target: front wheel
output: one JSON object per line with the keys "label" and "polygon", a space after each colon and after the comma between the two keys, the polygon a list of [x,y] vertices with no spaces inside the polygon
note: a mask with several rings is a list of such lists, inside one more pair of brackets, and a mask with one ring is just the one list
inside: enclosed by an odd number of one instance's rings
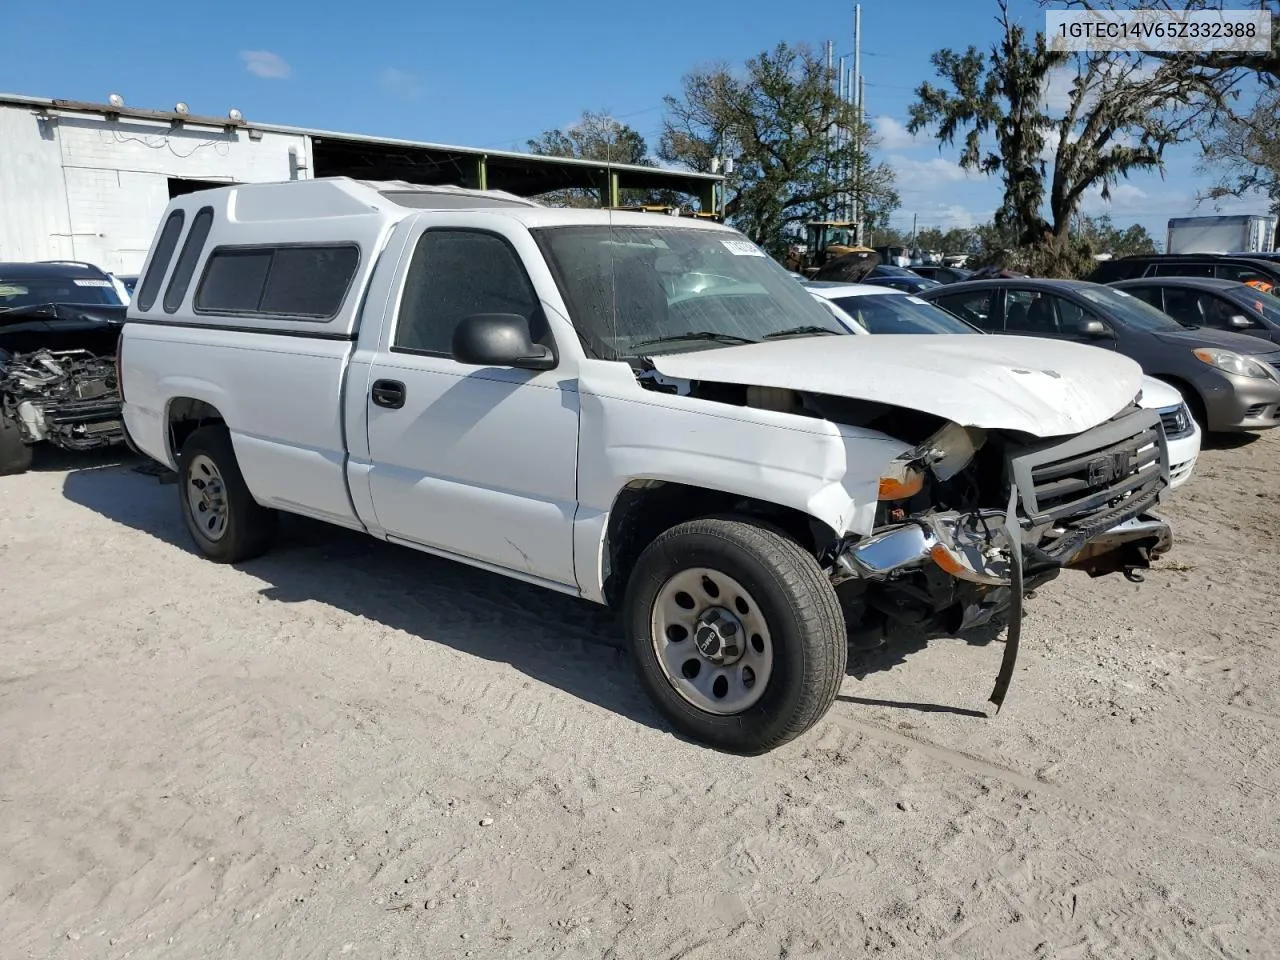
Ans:
{"label": "front wheel", "polygon": [[184,520],[197,547],[204,556],[217,562],[236,563],[258,556],[267,550],[273,540],[276,527],[276,512],[263,507],[254,500],[241,474],[229,433],[222,425],[198,428],[186,440],[179,455],[179,497]]}
{"label": "front wheel", "polygon": [[640,556],[628,584],[624,613],[629,645],[644,687],[664,714],[683,734],[721,750],[748,754],[763,753],[794,739],[815,724],[830,708],[845,674],[847,651],[844,618],[833,587],[812,556],[780,532],[739,520],[702,519],[675,526],[655,539]]}

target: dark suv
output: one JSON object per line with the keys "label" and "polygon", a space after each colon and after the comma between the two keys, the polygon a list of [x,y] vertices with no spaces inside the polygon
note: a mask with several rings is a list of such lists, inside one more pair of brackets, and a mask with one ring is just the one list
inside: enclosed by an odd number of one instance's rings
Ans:
{"label": "dark suv", "polygon": [[1136,255],[1102,262],[1086,279],[1094,283],[1107,284],[1117,281],[1151,277],[1207,277],[1246,283],[1257,281],[1280,287],[1280,262],[1239,256],[1231,256],[1205,253],[1173,255]]}

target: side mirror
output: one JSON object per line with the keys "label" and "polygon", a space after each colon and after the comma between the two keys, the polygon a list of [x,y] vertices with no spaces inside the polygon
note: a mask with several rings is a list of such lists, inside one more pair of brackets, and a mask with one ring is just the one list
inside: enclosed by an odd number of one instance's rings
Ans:
{"label": "side mirror", "polygon": [[1252,322],[1246,315],[1236,314],[1230,317],[1228,322],[1230,327],[1237,329],[1247,329],[1253,326]]}
{"label": "side mirror", "polygon": [[1090,338],[1105,338],[1111,336],[1111,331],[1107,324],[1100,320],[1096,319],[1090,319],[1083,322],[1080,328],[1080,332],[1082,336]]}
{"label": "side mirror", "polygon": [[452,343],[451,356],[457,362],[473,366],[508,367],[538,370],[552,369],[556,364],[556,359],[548,348],[532,341],[527,321],[518,314],[472,314],[459,323],[454,332]]}

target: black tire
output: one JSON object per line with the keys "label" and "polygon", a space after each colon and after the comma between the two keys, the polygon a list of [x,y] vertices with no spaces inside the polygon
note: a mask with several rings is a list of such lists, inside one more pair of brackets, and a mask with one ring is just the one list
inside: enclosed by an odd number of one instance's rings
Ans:
{"label": "black tire", "polygon": [[[229,433],[224,426],[208,426],[197,429],[188,437],[179,454],[179,481],[177,485],[181,511],[188,530],[198,550],[207,558],[222,563],[237,563],[259,556],[271,546],[276,532],[277,516],[275,511],[261,506],[254,500],[245,483],[237,462]],[[192,464],[199,456],[208,457],[221,477],[226,513],[225,529],[220,537],[212,538],[194,514],[188,495],[188,488],[193,482]]]}
{"label": "black tire", "polygon": [[31,467],[33,455],[33,447],[25,443],[18,423],[8,416],[0,415],[0,476],[21,474],[27,472]]}
{"label": "black tire", "polygon": [[[761,754],[798,737],[823,717],[833,702],[846,672],[847,647],[843,614],[832,585],[813,557],[786,535],[742,520],[700,519],[675,526],[658,537],[641,553],[627,585],[623,616],[630,652],[647,693],[677,730],[694,740],[725,751],[740,754]],[[754,599],[772,637],[773,668],[758,701],[733,715],[716,714],[699,708],[679,693],[664,672],[652,637],[653,607],[664,585],[681,571],[701,567],[718,571],[737,581]]]}

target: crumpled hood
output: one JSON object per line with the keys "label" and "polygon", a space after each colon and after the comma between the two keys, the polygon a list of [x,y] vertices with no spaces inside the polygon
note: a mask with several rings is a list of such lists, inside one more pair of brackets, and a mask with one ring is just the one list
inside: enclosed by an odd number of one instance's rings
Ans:
{"label": "crumpled hood", "polygon": [[667,377],[799,390],[889,404],[933,414],[967,426],[1018,431],[1041,438],[1079,433],[1105,421],[1132,402],[1144,383],[1140,366],[1131,359],[1102,348],[1059,341],[1013,336],[896,335],[892,336],[815,336],[651,357],[658,372]]}

